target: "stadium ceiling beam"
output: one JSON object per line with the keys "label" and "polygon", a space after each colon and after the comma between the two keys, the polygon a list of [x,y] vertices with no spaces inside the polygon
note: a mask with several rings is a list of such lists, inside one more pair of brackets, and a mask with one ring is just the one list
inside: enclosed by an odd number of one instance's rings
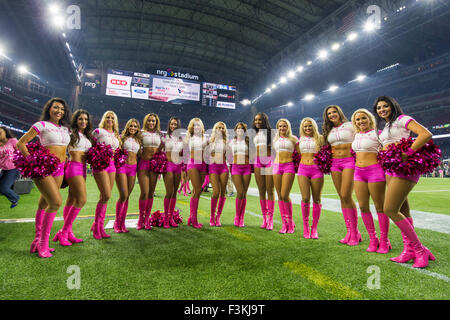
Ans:
{"label": "stadium ceiling beam", "polygon": [[273,0],[269,0],[265,3],[272,3],[277,6],[284,9],[289,12],[291,12],[300,17],[312,23],[317,23],[321,18],[323,14],[324,8],[318,6],[310,1],[301,1]]}

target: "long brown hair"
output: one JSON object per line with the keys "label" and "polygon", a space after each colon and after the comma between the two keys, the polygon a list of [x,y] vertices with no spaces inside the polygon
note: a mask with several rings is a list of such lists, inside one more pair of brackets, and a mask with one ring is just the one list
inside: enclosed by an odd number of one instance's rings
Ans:
{"label": "long brown hair", "polygon": [[93,129],[91,121],[90,115],[87,110],[81,109],[77,109],[72,116],[70,123],[71,134],[70,135],[70,141],[69,145],[71,146],[75,146],[80,140],[79,131],[77,123],[78,118],[83,114],[86,114],[88,119],[88,123],[83,133],[90,142],[93,143],[93,139],[92,132]]}
{"label": "long brown hair", "polygon": [[43,108],[39,121],[46,121],[50,120],[50,109],[56,101],[62,104],[64,108],[64,115],[62,119],[60,120],[59,125],[69,128],[70,124],[71,114],[71,112],[65,100],[61,98],[55,97],[47,101]]}
{"label": "long brown hair", "polygon": [[331,108],[335,108],[337,111],[340,117],[341,122],[343,123],[348,121],[342,110],[339,106],[335,105],[330,105],[325,108],[323,114],[322,135],[324,140],[324,144],[329,144],[327,139],[330,132],[333,129],[334,125],[328,118],[327,111]]}

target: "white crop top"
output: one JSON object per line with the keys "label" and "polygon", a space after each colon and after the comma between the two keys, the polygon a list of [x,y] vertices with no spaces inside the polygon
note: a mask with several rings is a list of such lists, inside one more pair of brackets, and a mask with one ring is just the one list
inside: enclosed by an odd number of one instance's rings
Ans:
{"label": "white crop top", "polygon": [[168,152],[178,153],[182,151],[183,149],[183,142],[178,138],[180,137],[172,137],[166,136],[165,139],[165,151]]}
{"label": "white crop top", "polygon": [[189,148],[191,151],[194,150],[202,150],[206,147],[207,143],[207,139],[202,137],[195,136],[191,136],[189,139]]}
{"label": "white crop top", "polygon": [[407,127],[410,122],[414,120],[411,116],[401,115],[391,124],[389,122],[385,124],[385,126],[379,136],[381,142],[383,146],[385,146],[399,141],[403,138],[408,138],[411,131]]}
{"label": "white crop top", "polygon": [[83,133],[79,132],[79,138],[80,138],[77,144],[73,146],[69,145],[68,147],[68,151],[76,151],[87,152],[90,147],[91,149],[92,145],[92,144]]}
{"label": "white crop top", "polygon": [[103,143],[111,146],[113,150],[115,150],[120,147],[119,146],[119,141],[116,137],[114,132],[110,132],[105,129],[101,128],[98,128],[93,131],[93,137],[97,139],[97,143]]}
{"label": "white crop top", "polygon": [[331,146],[334,146],[342,144],[350,144],[353,142],[355,133],[352,123],[349,121],[342,123],[340,126],[332,128],[328,135],[328,141]]}
{"label": "white crop top", "polygon": [[143,146],[144,148],[149,147],[157,148],[160,146],[161,142],[161,137],[159,133],[155,132],[142,131],[143,141]]}
{"label": "white crop top", "polygon": [[128,137],[123,143],[123,149],[128,151],[126,152],[129,152],[138,153],[140,149],[140,144],[132,137]]}
{"label": "white crop top", "polygon": [[211,142],[209,144],[211,153],[225,153],[226,151],[226,146],[222,139],[217,139],[213,142],[209,141]]}
{"label": "white crop top", "polygon": [[245,139],[240,140],[236,139],[232,139],[229,143],[229,144],[231,148],[233,156],[234,155],[247,155],[248,153],[248,146],[245,140]]}
{"label": "white crop top", "polygon": [[280,136],[274,143],[274,150],[277,152],[293,152],[295,146],[291,140],[291,139],[283,137]]}
{"label": "white crop top", "polygon": [[67,127],[55,125],[54,123],[47,121],[41,121],[33,124],[32,128],[38,133],[41,144],[45,147],[50,146],[67,146],[70,141],[70,136],[69,131]]}
{"label": "white crop top", "polygon": [[299,145],[300,153],[315,153],[319,150],[317,150],[315,141],[314,137],[302,136],[299,140]]}
{"label": "white crop top", "polygon": [[352,149],[356,152],[371,152],[378,153],[379,150],[381,146],[381,142],[379,140],[375,130],[369,130],[371,131],[357,133],[354,140],[352,144]]}
{"label": "white crop top", "polygon": [[253,141],[256,147],[265,146],[267,146],[267,141],[266,130],[260,130],[255,136]]}

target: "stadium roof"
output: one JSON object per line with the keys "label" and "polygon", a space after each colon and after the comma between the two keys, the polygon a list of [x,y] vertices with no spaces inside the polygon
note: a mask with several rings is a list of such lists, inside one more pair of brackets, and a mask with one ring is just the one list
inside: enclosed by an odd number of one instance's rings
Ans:
{"label": "stadium roof", "polygon": [[[230,84],[241,85],[256,77],[265,70],[267,62],[284,48],[312,28],[324,18],[344,4],[346,0],[200,0],[193,1],[181,0],[108,0],[86,1],[76,0],[64,3],[66,6],[77,5],[81,8],[81,29],[66,32],[76,62],[82,62],[85,68],[95,67],[101,69],[112,67],[144,72],[148,69],[156,66],[171,67],[201,74],[207,79],[228,81]],[[48,11],[50,1],[38,0],[1,1],[3,28],[23,40],[19,47],[41,65],[42,72],[61,83],[67,81],[71,66],[62,54],[61,43],[58,39],[57,31],[50,24],[51,16]]]}

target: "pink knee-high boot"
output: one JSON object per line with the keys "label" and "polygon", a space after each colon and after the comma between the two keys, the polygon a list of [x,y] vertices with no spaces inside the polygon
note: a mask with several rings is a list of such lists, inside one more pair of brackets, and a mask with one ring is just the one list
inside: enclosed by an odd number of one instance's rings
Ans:
{"label": "pink knee-high boot", "polygon": [[378,248],[377,253],[385,254],[389,252],[392,248],[390,242],[388,238],[389,226],[389,222],[390,224],[389,218],[386,214],[382,213],[378,213],[377,212],[380,231],[379,247]]}
{"label": "pink knee-high boot", "polygon": [[284,201],[278,200],[278,203],[281,217],[282,223],[282,229],[278,232],[283,234],[287,232],[287,219],[285,205]]}
{"label": "pink knee-high boot", "polygon": [[301,202],[301,209],[303,224],[303,237],[306,239],[310,239],[311,237],[309,225],[310,205],[310,203]]}
{"label": "pink knee-high boot", "polygon": [[114,224],[113,228],[114,232],[119,233],[121,233],[121,219],[123,208],[125,203],[117,201],[116,204],[116,215]]}
{"label": "pink knee-high boot", "polygon": [[74,237],[72,230],[72,225],[78,214],[81,210],[81,208],[77,208],[72,206],[70,206],[66,213],[66,218],[65,216],[63,228],[59,231],[57,233],[53,239],[54,243],[55,242],[59,240],[60,241],[60,245],[65,246],[71,246],[73,242],[74,243],[78,243],[83,241],[82,239],[78,239]]}
{"label": "pink knee-high boot", "polygon": [[345,244],[348,242],[350,235],[350,225],[349,210],[351,210],[352,209],[342,208],[342,211],[346,228],[347,229],[347,233],[345,237],[343,239],[339,240],[340,243]]}
{"label": "pink knee-high boot", "polygon": [[216,225],[215,220],[216,219],[215,217],[217,206],[217,204],[219,200],[220,199],[216,198],[211,197],[210,212],[210,226],[214,226]]}
{"label": "pink knee-high boot", "polygon": [[61,246],[71,246],[72,244],[73,243],[68,240],[68,234],[67,232],[63,233],[63,229],[67,222],[68,216],[69,216],[69,212],[72,210],[73,206],[65,206],[63,210],[64,225],[62,229],[57,232],[54,237],[53,240],[55,242],[59,241]]}
{"label": "pink knee-high boot", "polygon": [[220,218],[223,211],[224,206],[226,201],[226,197],[220,197],[219,199],[217,211],[215,223],[215,227],[216,226],[220,227],[221,225]]}
{"label": "pink knee-high boot", "polygon": [[369,236],[369,246],[366,251],[369,252],[376,252],[378,248],[379,242],[378,238],[377,237],[374,223],[373,218],[371,212],[361,212],[361,216]]}
{"label": "pink knee-high boot", "polygon": [[244,220],[246,206],[247,200],[246,198],[245,198],[241,200],[241,205],[239,219],[239,227],[245,227]]}
{"label": "pink knee-high boot", "polygon": [[293,206],[291,201],[286,201],[285,203],[284,201],[284,206],[286,215],[287,229],[286,233],[294,233],[295,231],[295,224],[293,220]]}
{"label": "pink knee-high boot", "polygon": [[101,212],[103,209],[104,204],[103,204],[99,202],[96,207],[94,222],[91,228],[91,230],[93,233],[94,240],[95,239],[102,239],[101,233],[99,231],[99,222],[101,219]]}
{"label": "pink knee-high boot", "polygon": [[267,212],[267,223],[266,230],[273,230],[273,216],[275,209],[275,201],[273,200],[266,200]]}
{"label": "pink knee-high boot", "polygon": [[[37,252],[37,248],[39,241],[42,229],[42,222],[45,211],[44,209],[39,209],[36,211],[35,220],[35,237],[30,247],[30,253],[34,253]],[[49,248],[50,252],[54,252],[54,248]]]}
{"label": "pink knee-high boot", "polygon": [[147,200],[145,212],[144,221],[144,226],[146,230],[151,230],[152,228],[150,221],[151,217],[151,212],[154,199],[153,197],[148,199]]}
{"label": "pink knee-high boot", "polygon": [[239,227],[240,219],[240,212],[242,205],[242,199],[240,199],[236,197],[235,202],[235,211],[234,226]]}
{"label": "pink knee-high boot", "polygon": [[[259,227],[265,229],[267,226],[268,220],[267,222],[268,218],[267,200],[260,200],[261,211],[263,216],[263,222],[261,226]],[[236,221],[235,224],[236,226]],[[237,201],[237,198],[236,199]]]}
{"label": "pink knee-high boot", "polygon": [[414,252],[414,262],[413,267],[418,268],[423,268],[429,265],[428,264],[429,260],[435,260],[435,257],[431,253],[431,252],[424,247],[419,240],[415,232],[413,227],[406,217],[405,219],[393,223],[395,223],[409,240],[410,246]]}
{"label": "pink knee-high boot", "polygon": [[104,238],[110,238],[110,235],[105,232],[104,227],[104,223],[106,216],[107,207],[107,203],[105,203],[103,209],[102,207],[101,215],[101,219],[99,222],[99,226],[98,228],[100,233],[103,239]]}
{"label": "pink knee-high boot", "polygon": [[178,224],[173,220],[173,216],[176,203],[176,196],[175,198],[171,198],[169,204],[169,222],[171,227],[178,227]]}
{"label": "pink knee-high boot", "polygon": [[313,220],[311,228],[311,238],[314,239],[318,239],[318,232],[317,227],[318,229],[318,223],[320,218],[322,205],[319,203],[313,203],[312,216]]}
{"label": "pink knee-high boot", "polygon": [[199,198],[193,198],[193,196],[190,200],[190,216],[188,219],[187,225],[193,225],[191,226],[198,229],[202,228],[203,225],[198,223],[197,217],[198,213]]}
{"label": "pink knee-high boot", "polygon": [[127,229],[126,228],[126,218],[128,207],[128,201],[129,200],[125,201],[122,210],[120,220],[120,229],[122,233],[126,233],[130,231]]}
{"label": "pink knee-high boot", "polygon": [[170,215],[169,210],[170,198],[164,198],[164,215],[163,224],[163,228],[168,229],[166,228],[170,228]]}
{"label": "pink knee-high boot", "polygon": [[355,208],[351,208],[347,210],[349,210],[348,215],[350,219],[350,236],[347,245],[351,246],[355,246],[359,244],[360,241],[361,243],[361,236],[358,229],[358,216],[357,209]]}
{"label": "pink knee-high boot", "polygon": [[56,212],[50,213],[44,212],[42,222],[41,229],[41,233],[39,239],[38,246],[37,244],[37,249],[39,257],[44,258],[48,258],[53,256],[50,252],[49,243],[49,239],[52,226],[54,219],[56,215]]}
{"label": "pink knee-high boot", "polygon": [[139,216],[138,221],[136,226],[136,230],[141,230],[144,226],[144,222],[145,212],[147,205],[147,201],[149,200],[139,200]]}

